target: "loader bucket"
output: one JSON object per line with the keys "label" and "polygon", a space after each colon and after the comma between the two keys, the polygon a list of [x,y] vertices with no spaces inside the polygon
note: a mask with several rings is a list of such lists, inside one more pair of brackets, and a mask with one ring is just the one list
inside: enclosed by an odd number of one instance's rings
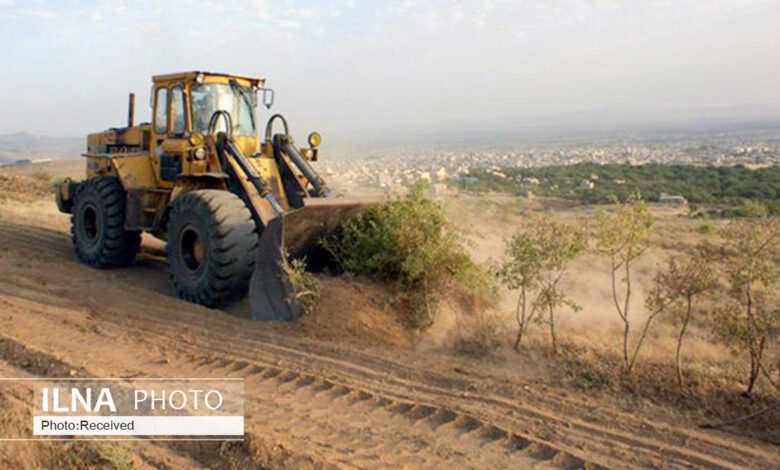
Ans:
{"label": "loader bucket", "polygon": [[353,217],[366,208],[378,204],[379,200],[357,199],[347,199],[314,198],[306,200],[305,207],[281,214],[267,224],[260,237],[255,268],[250,282],[249,293],[252,318],[257,321],[293,321],[302,314],[302,309],[296,299],[297,294],[283,268],[283,252],[294,258],[304,258],[309,269],[318,270],[326,268],[329,260],[328,254],[322,247],[319,241],[336,231],[342,220]]}

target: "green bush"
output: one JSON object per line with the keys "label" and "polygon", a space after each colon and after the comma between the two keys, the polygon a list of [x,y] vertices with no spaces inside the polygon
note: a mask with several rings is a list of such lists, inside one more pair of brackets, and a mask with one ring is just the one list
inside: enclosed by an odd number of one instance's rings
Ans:
{"label": "green bush", "polygon": [[385,282],[397,283],[399,289],[398,298],[407,306],[407,323],[416,328],[428,327],[434,320],[438,304],[448,287],[456,287],[455,291],[479,298],[485,298],[495,282],[484,268],[475,264],[465,249],[463,235],[447,219],[441,206],[424,197],[423,186],[417,186],[408,197],[394,199],[365,211],[359,217],[343,221],[338,236],[324,241],[324,246],[334,257],[337,265],[346,272],[367,276]]}

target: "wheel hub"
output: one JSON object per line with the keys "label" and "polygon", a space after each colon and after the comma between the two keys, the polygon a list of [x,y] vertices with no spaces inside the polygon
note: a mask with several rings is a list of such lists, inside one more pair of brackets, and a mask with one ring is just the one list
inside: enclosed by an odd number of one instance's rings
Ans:
{"label": "wheel hub", "polygon": [[93,244],[97,241],[99,229],[98,228],[98,217],[96,208],[92,204],[85,206],[82,215],[82,220],[83,234],[89,243]]}
{"label": "wheel hub", "polygon": [[204,252],[202,237],[199,232],[194,226],[188,225],[182,230],[179,245],[180,257],[186,270],[191,274],[195,274],[202,265]]}

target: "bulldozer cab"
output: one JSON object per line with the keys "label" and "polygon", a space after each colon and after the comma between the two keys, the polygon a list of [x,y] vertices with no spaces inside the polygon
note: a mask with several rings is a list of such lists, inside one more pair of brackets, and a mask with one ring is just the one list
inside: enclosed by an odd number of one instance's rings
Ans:
{"label": "bulldozer cab", "polygon": [[[248,87],[240,85],[236,82],[226,83],[195,83],[190,86],[190,96],[192,120],[192,130],[197,132],[208,133],[210,120],[216,110],[227,111],[232,117],[233,121],[233,136],[255,136],[257,132],[254,111],[256,100],[255,91]],[[227,132],[224,121],[220,120],[215,130]]]}
{"label": "bulldozer cab", "polygon": [[[153,77],[152,104],[153,115],[151,145],[152,162],[160,187],[171,187],[181,174],[197,174],[207,171],[208,162],[189,159],[193,146],[199,145],[207,134],[223,132],[230,135],[245,155],[254,155],[259,149],[255,109],[257,102],[257,91],[263,83],[263,79],[197,72],[188,73],[161,75]],[[211,129],[211,121],[217,111],[225,111],[230,117],[230,123],[225,119],[216,119]]]}

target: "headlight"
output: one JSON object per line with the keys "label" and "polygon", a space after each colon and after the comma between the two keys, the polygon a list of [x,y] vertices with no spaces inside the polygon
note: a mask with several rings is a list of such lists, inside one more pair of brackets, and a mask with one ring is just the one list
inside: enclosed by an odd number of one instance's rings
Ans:
{"label": "headlight", "polygon": [[190,140],[190,144],[194,147],[200,146],[203,144],[204,138],[203,134],[201,132],[197,131],[192,133],[189,140]]}
{"label": "headlight", "polygon": [[308,135],[308,140],[309,146],[313,148],[318,147],[321,143],[321,135],[317,132],[313,132]]}
{"label": "headlight", "polygon": [[201,147],[195,150],[194,155],[197,160],[201,160],[205,159],[206,155],[206,153],[205,149]]}

